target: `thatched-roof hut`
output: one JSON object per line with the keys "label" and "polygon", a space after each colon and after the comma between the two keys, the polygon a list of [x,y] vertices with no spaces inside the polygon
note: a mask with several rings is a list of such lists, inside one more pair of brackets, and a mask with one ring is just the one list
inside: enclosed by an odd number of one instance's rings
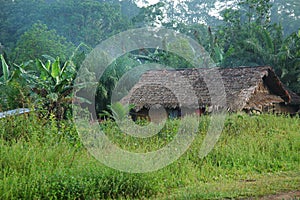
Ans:
{"label": "thatched-roof hut", "polygon": [[[299,110],[300,100],[299,96],[285,88],[271,67],[268,66],[250,67],[226,68],[208,69],[209,68],[191,69],[167,70],[154,70],[148,71],[142,75],[138,83],[129,91],[128,95],[121,100],[122,103],[135,104],[134,113],[141,115],[148,115],[150,108],[162,106],[167,110],[169,115],[173,113],[178,114],[182,106],[191,108],[200,113],[209,112],[214,108],[225,106],[227,111],[234,112],[240,111],[253,112],[288,113],[294,114]],[[197,106],[191,96],[186,85],[190,85],[190,88],[196,96],[197,100]],[[222,91],[220,88],[212,88],[221,86],[210,83],[218,82],[222,84],[225,95],[221,95]],[[212,71],[218,72],[219,76],[210,75]],[[212,96],[220,96],[215,99],[212,104]],[[208,85],[212,85],[209,89]]]}

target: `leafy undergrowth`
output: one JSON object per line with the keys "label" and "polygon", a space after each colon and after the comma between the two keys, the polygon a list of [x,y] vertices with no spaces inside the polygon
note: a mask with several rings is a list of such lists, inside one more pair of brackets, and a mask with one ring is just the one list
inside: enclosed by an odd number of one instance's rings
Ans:
{"label": "leafy undergrowth", "polygon": [[[298,116],[293,118],[282,116],[265,115],[257,116],[250,116],[243,114],[235,114],[227,117],[221,137],[212,151],[203,159],[199,159],[199,151],[210,122],[209,117],[205,116],[200,120],[198,133],[189,149],[176,161],[170,165],[155,172],[140,174],[134,174],[122,172],[106,167],[91,156],[80,142],[74,125],[69,121],[65,121],[58,124],[54,118],[47,120],[37,118],[34,114],[12,117],[0,120],[0,162],[1,166],[0,181],[0,199],[127,199],[177,199],[205,199],[257,197],[282,191],[297,190],[300,186],[300,120]],[[129,150],[140,152],[146,152],[158,149],[172,140],[178,129],[179,120],[167,121],[166,126],[156,135],[143,141],[132,137],[124,136],[113,121],[102,122],[101,126],[108,137],[120,146]]]}

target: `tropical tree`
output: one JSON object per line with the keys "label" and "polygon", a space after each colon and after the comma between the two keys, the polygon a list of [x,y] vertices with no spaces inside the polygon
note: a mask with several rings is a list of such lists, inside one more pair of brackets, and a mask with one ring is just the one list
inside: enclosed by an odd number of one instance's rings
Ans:
{"label": "tropical tree", "polygon": [[220,27],[216,32],[215,36],[217,40],[217,45],[222,48],[223,54],[222,65],[226,67],[229,66],[239,66],[246,65],[250,66],[259,65],[270,65],[274,64],[275,55],[278,53],[282,40],[281,27],[275,24],[271,24],[270,19],[270,10],[271,6],[269,1],[259,0],[243,0],[239,2],[239,10],[232,9],[228,9],[221,13],[225,24],[226,25]]}
{"label": "tropical tree", "polygon": [[19,37],[26,31],[35,23],[39,20],[43,19],[42,15],[46,12],[45,8],[48,4],[44,1],[26,0],[0,0],[0,6],[1,4],[0,13],[0,19],[1,23],[0,28],[0,40],[2,44],[9,51],[14,48]]}
{"label": "tropical tree", "polygon": [[271,16],[271,21],[275,23],[281,24],[283,26],[284,36],[286,36],[286,37],[295,32],[298,31],[299,27],[300,13],[300,3],[299,1],[291,0],[275,0],[277,1],[273,1],[273,5],[271,11],[272,15]]}
{"label": "tropical tree", "polygon": [[223,12],[222,15],[226,24],[218,29],[215,35],[218,40],[218,44],[223,50],[224,55],[223,56],[222,66],[227,67],[246,66],[269,65],[275,68],[276,73],[280,76],[284,84],[294,91],[299,93],[299,52],[300,48],[299,37],[299,33],[295,32],[286,38],[285,39],[283,28],[280,24],[272,23],[270,20],[272,7],[271,6],[270,1],[254,0],[244,0],[240,2],[240,9],[238,10],[229,9]]}
{"label": "tropical tree", "polygon": [[276,67],[276,71],[279,76],[280,76],[282,81],[293,91],[299,94],[300,94],[300,28],[299,31],[295,32],[285,39],[281,48],[281,52],[278,56],[278,64]]}
{"label": "tropical tree", "polygon": [[[122,77],[124,74],[140,64],[135,58],[133,58],[131,54],[125,54],[119,58],[114,61],[105,71],[98,84],[96,94],[95,101],[96,99],[96,112],[100,114],[101,113],[105,110],[109,110],[108,106],[111,104],[112,93],[118,83],[118,82]],[[132,77],[133,79],[138,77]],[[128,88],[128,92],[131,88]]]}
{"label": "tropical tree", "polygon": [[28,92],[28,88],[23,86],[26,85],[23,81],[18,79],[20,72],[17,68],[12,66],[10,67],[7,63],[7,62],[5,58],[2,54],[0,55],[1,67],[2,71],[0,79],[0,91],[1,89],[0,98],[0,110],[6,110],[18,108],[26,106],[29,99],[27,97]]}
{"label": "tropical tree", "polygon": [[132,18],[133,24],[138,27],[149,26],[157,26],[161,25],[164,18],[163,14],[163,10],[165,5],[163,2],[160,2],[153,5],[146,7],[141,8],[139,14]]}
{"label": "tropical tree", "polygon": [[31,98],[34,104],[40,111],[44,111],[44,115],[48,116],[52,114],[58,119],[62,119],[66,117],[68,111],[70,111],[70,107],[72,99],[72,94],[74,86],[73,83],[76,76],[77,71],[72,61],[68,61],[61,63],[59,56],[55,59],[47,56],[48,60],[44,63],[42,60],[38,59],[34,62],[32,60],[31,65],[32,63],[31,69],[26,68],[24,64],[19,65],[18,67],[21,72],[20,76],[26,81],[28,85],[31,89]]}
{"label": "tropical tree", "polygon": [[[117,0],[110,1],[104,0],[90,0],[86,1],[76,0],[66,0],[62,1],[50,0],[0,0],[0,19],[1,23],[0,28],[0,32],[1,52],[3,46],[5,51],[9,56],[13,62],[20,63],[23,61],[36,58],[40,55],[33,52],[36,48],[38,53],[45,45],[45,49],[50,47],[49,52],[42,52],[54,56],[58,56],[63,60],[67,59],[72,49],[68,47],[71,41],[76,46],[82,42],[92,47],[94,47],[101,41],[117,33],[132,27],[126,6],[135,5],[132,1],[128,2],[120,2]],[[11,56],[12,52],[17,57]],[[56,48],[56,52],[51,50]],[[52,45],[55,41],[56,45]],[[29,46],[28,50],[25,46]],[[29,55],[30,57],[24,58]],[[139,9],[135,6],[134,8]],[[64,47],[66,44],[67,48]]]}
{"label": "tropical tree", "polygon": [[12,60],[16,63],[20,63],[26,60],[43,59],[42,55],[48,55],[59,56],[62,60],[66,60],[74,50],[73,44],[67,42],[65,38],[61,36],[57,35],[55,30],[49,30],[46,24],[39,22],[34,24],[31,28],[22,35],[18,41],[13,53],[14,58]]}
{"label": "tropical tree", "polygon": [[8,64],[7,64],[5,59],[3,55],[1,53],[0,57],[1,61],[2,75],[0,78],[0,85],[6,84],[11,80],[13,76],[10,71],[9,68]]}
{"label": "tropical tree", "polygon": [[56,1],[51,4],[48,8],[47,12],[44,12],[43,22],[47,24],[51,29],[55,29],[61,35],[67,38],[68,40],[77,45],[82,42],[92,47],[94,47],[103,40],[117,33],[127,29],[131,27],[130,21],[127,16],[122,15],[121,5],[117,2],[113,3],[109,3],[108,1],[100,0],[91,0],[87,1],[75,0],[65,0],[63,1]]}

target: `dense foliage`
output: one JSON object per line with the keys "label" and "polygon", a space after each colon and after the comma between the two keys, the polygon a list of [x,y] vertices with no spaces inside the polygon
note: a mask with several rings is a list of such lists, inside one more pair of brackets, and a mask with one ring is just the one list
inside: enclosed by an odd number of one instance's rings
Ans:
{"label": "dense foliage", "polygon": [[[101,41],[119,32],[132,28],[147,26],[163,26],[167,28],[174,29],[193,38],[203,46],[217,65],[223,67],[229,67],[267,65],[272,66],[285,85],[295,92],[300,94],[300,54],[299,3],[294,1],[237,0],[232,3],[227,3],[215,1],[201,1],[197,0],[175,2],[168,0],[163,0],[156,4],[139,8],[134,1],[119,1],[91,0],[87,1],[71,0],[60,1],[56,0],[17,0],[11,1],[1,0],[0,53],[7,64],[14,78],[0,87],[10,87],[6,94],[1,94],[2,108],[14,108],[28,103],[28,91],[36,91],[36,87],[31,84],[26,85],[20,71],[17,66],[26,66],[23,72],[30,70],[30,74],[34,74],[39,81],[39,85],[49,89],[56,84],[42,77],[44,67],[32,67],[32,63],[37,63],[36,58],[41,63],[55,62],[49,57],[58,58],[61,62],[72,63],[77,70],[87,53]],[[137,50],[121,57],[108,68],[99,83],[96,96],[97,102],[96,109],[98,113],[107,108],[110,101],[112,91],[123,74],[142,63],[157,63],[176,68],[191,67],[190,64],[177,56],[161,50],[147,49],[141,53]],[[52,99],[58,97],[52,93],[62,94],[63,90],[59,91],[49,91],[45,96],[52,94]],[[5,68],[2,62],[0,74],[6,77]],[[61,84],[71,85],[73,81],[67,82],[62,81]],[[19,102],[12,103],[9,99],[15,99]],[[220,15],[211,12],[218,10]],[[34,101],[41,101],[41,99],[34,99]]]}

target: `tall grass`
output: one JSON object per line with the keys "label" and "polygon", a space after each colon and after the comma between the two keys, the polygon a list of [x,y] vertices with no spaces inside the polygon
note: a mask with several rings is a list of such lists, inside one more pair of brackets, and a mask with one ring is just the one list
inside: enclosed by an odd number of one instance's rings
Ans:
{"label": "tall grass", "polygon": [[[199,123],[199,131],[188,151],[179,159],[170,165],[158,171],[144,174],[131,174],[117,171],[106,167],[89,155],[80,141],[75,128],[71,121],[64,121],[58,125],[54,118],[47,120],[38,118],[33,114],[12,117],[0,120],[0,162],[1,166],[0,181],[0,199],[92,199],[115,198],[164,198],[179,188],[196,187],[200,184],[215,184],[234,181],[247,180],[267,174],[276,174],[286,172],[300,172],[300,121],[299,117],[292,118],[284,116],[263,115],[259,116],[250,116],[243,114],[236,114],[229,116],[226,120],[222,135],[214,149],[203,160],[198,157],[201,145],[209,124],[209,117],[204,116]],[[112,121],[102,122],[101,127],[111,140],[127,150],[139,152],[146,152],[160,148],[172,140],[178,128],[179,120],[167,121],[166,126],[155,136],[143,140],[124,135]],[[222,194],[218,192],[217,197],[222,198]]]}
{"label": "tall grass", "polygon": [[1,172],[0,175],[0,199],[96,199],[126,197],[130,198],[147,197],[156,193],[155,186],[151,186],[152,182],[147,180],[143,175],[122,173],[104,166],[90,156],[81,145],[77,135],[76,131],[70,122],[61,123],[59,127],[54,119],[47,121],[39,119],[32,114],[31,116],[21,116],[5,119],[0,121],[1,130],[0,153]]}

